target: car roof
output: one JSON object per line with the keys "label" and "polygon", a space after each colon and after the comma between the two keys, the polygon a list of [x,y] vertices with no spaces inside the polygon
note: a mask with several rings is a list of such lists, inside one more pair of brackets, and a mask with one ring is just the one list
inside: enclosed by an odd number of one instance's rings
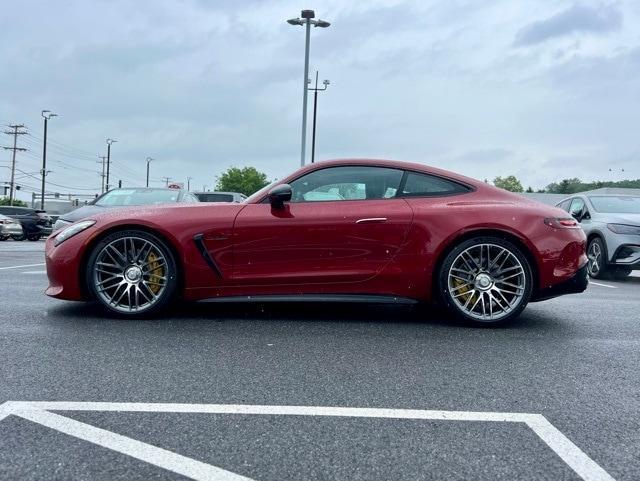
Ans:
{"label": "car roof", "polygon": [[[316,162],[305,167],[293,173],[298,176],[309,171],[328,167],[353,165],[351,166],[367,166],[384,167],[421,172],[459,181],[476,187],[484,185],[482,181],[447,170],[420,163],[399,160],[383,159],[357,158],[346,158],[342,159],[335,159]],[[291,177],[290,174],[287,178]]]}

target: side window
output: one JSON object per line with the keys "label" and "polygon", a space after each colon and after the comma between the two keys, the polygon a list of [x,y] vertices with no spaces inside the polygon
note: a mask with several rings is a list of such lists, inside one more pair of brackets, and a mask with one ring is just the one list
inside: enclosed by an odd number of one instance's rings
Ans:
{"label": "side window", "polygon": [[429,196],[446,195],[469,192],[469,188],[459,183],[431,175],[413,172],[407,172],[406,182],[402,190],[401,195],[406,196]]}
{"label": "side window", "polygon": [[569,212],[572,216],[577,216],[581,214],[585,206],[584,201],[582,198],[574,198],[571,203],[570,209]]}
{"label": "side window", "polygon": [[556,206],[567,212],[569,212],[569,209],[572,199],[567,199]]}
{"label": "side window", "polygon": [[335,201],[342,200],[357,200],[382,199],[395,197],[403,174],[401,170],[390,168],[362,166],[346,166],[342,167],[332,167],[314,171],[290,183],[293,193],[291,202]]}

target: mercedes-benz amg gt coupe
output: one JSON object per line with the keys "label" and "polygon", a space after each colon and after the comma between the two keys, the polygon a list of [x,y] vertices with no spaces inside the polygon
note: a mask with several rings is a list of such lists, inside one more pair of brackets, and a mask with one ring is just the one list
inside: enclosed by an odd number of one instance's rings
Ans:
{"label": "mercedes-benz amg gt coupe", "polygon": [[125,317],[146,317],[159,313],[178,297],[191,301],[223,302],[227,301],[278,302],[313,301],[383,303],[440,303],[458,317],[476,325],[502,324],[518,316],[528,303],[587,289],[586,237],[578,223],[562,209],[544,205],[464,176],[420,164],[385,160],[356,159],[327,161],[311,164],[253,194],[242,203],[179,204],[120,209],[95,215],[53,233],[46,242],[46,261],[49,285],[45,293],[58,299],[99,302],[109,314]]}

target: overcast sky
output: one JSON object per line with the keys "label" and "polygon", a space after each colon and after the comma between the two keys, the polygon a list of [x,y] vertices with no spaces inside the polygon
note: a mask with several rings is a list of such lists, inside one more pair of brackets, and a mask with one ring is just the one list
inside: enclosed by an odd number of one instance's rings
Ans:
{"label": "overcast sky", "polygon": [[[318,17],[333,23],[329,29],[312,29],[311,68],[332,83],[319,99],[317,156],[321,158],[372,157],[418,161],[483,179],[515,173],[526,186],[540,187],[564,177],[579,177],[584,180],[640,178],[640,1],[530,1],[526,0],[362,1],[316,0],[313,4],[285,1],[146,0],[126,1],[71,0],[2,2],[0,37],[0,123],[24,123],[34,136],[21,136],[19,144],[31,150],[18,154],[18,168],[31,175],[39,170],[42,130],[41,109],[50,109],[61,116],[50,121],[49,181],[78,190],[100,188],[97,157],[106,151],[105,138],[114,138],[112,179],[123,179],[125,185],[144,184],[146,157],[153,156],[152,177],[156,186],[163,175],[182,182],[190,175],[198,189],[230,166],[255,166],[272,178],[281,177],[299,166],[304,29],[288,25],[285,20],[299,15],[301,8],[314,8]],[[8,180],[10,151],[0,151],[0,181]],[[20,183],[38,187],[38,181],[21,173]],[[10,145],[10,136],[1,135],[0,145]]]}

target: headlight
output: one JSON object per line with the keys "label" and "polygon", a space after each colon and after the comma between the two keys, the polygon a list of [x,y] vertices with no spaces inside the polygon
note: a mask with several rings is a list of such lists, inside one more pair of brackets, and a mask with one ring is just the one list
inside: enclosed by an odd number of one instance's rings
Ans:
{"label": "headlight", "polygon": [[622,224],[607,224],[608,229],[615,233],[619,234],[636,235],[640,235],[640,226],[634,226]]}
{"label": "headlight", "polygon": [[54,239],[54,245],[57,246],[68,239],[92,226],[97,222],[93,220],[87,220],[79,222],[68,227],[61,231]]}
{"label": "headlight", "polygon": [[65,227],[70,225],[74,223],[69,221],[68,221],[58,218],[60,219],[57,219],[53,226],[53,230],[54,232],[64,228]]}

